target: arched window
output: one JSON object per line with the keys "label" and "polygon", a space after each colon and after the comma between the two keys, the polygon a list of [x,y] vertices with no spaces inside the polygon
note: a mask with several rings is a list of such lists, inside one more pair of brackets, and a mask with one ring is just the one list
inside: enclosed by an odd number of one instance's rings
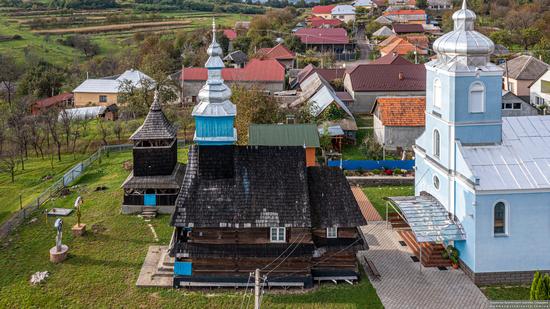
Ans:
{"label": "arched window", "polygon": [[433,103],[435,107],[440,108],[442,107],[442,98],[441,83],[440,79],[435,79],[433,85]]}
{"label": "arched window", "polygon": [[485,89],[484,85],[480,82],[475,82],[470,86],[469,95],[469,112],[472,113],[483,113],[485,110]]}
{"label": "arched window", "polygon": [[503,235],[507,233],[506,220],[506,206],[504,202],[497,202],[494,207],[494,234],[497,235]]}
{"label": "arched window", "polygon": [[441,156],[440,155],[440,134],[438,130],[437,129],[433,131],[433,155],[437,157]]}

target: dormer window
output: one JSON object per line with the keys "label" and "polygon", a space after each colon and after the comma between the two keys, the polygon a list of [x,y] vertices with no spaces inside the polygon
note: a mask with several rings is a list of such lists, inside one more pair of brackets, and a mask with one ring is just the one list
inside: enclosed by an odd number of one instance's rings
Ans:
{"label": "dormer window", "polygon": [[485,110],[485,89],[484,85],[480,82],[475,82],[470,86],[469,95],[469,112],[472,113],[483,113]]}
{"label": "dormer window", "polygon": [[442,98],[441,83],[440,79],[435,79],[433,85],[433,103],[434,107],[439,108],[443,107],[442,106]]}
{"label": "dormer window", "polygon": [[271,227],[270,234],[270,239],[272,243],[282,243],[286,242],[286,231],[285,227]]}
{"label": "dormer window", "polygon": [[326,230],[326,235],[327,233],[326,237],[329,238],[337,238],[337,227],[328,227]]}

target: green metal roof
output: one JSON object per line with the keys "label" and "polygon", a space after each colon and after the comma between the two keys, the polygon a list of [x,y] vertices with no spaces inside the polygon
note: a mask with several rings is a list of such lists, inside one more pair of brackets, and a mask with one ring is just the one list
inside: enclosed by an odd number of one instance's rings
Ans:
{"label": "green metal roof", "polygon": [[302,146],[305,144],[306,147],[320,147],[319,136],[316,125],[314,124],[252,124],[249,128],[249,145],[274,146]]}

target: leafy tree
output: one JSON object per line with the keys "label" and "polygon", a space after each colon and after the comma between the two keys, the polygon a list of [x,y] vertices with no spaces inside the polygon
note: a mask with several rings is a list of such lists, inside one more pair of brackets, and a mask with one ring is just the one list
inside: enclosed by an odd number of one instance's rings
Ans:
{"label": "leafy tree", "polygon": [[523,29],[519,30],[514,37],[517,43],[522,45],[525,50],[529,49],[531,47],[541,40],[542,36],[542,33],[536,28],[532,27],[528,27]]}
{"label": "leafy tree", "polygon": [[36,64],[32,64],[22,76],[17,88],[17,93],[24,96],[28,95],[39,98],[47,97],[59,94],[65,78],[62,70],[55,66],[44,61],[40,61]]}
{"label": "leafy tree", "polygon": [[0,82],[3,86],[6,100],[11,107],[13,96],[15,92],[15,85],[17,81],[21,76],[23,72],[21,67],[20,67],[12,56],[0,54]]}
{"label": "leafy tree", "polygon": [[541,275],[538,280],[534,295],[536,301],[537,300],[546,300],[548,297],[548,289],[547,282],[544,278],[549,276],[547,275],[543,277],[542,275]]}
{"label": "leafy tree", "polygon": [[539,280],[540,280],[541,276],[541,275],[538,271],[536,272],[535,272],[533,280],[531,285],[530,294],[530,300],[536,300],[536,292]]}
{"label": "leafy tree", "polygon": [[533,51],[535,55],[541,57],[544,62],[549,63],[550,63],[550,38],[542,38],[538,43],[533,46]]}
{"label": "leafy tree", "polygon": [[509,30],[505,29],[501,29],[496,31],[495,31],[490,34],[490,37],[492,41],[498,44],[501,44],[505,46],[509,46],[513,43],[513,39],[512,35]]}
{"label": "leafy tree", "polygon": [[233,42],[233,46],[235,50],[240,50],[248,54],[252,40],[250,37],[240,36],[238,36]]}
{"label": "leafy tree", "polygon": [[99,45],[91,41],[88,36],[80,35],[74,35],[66,38],[63,42],[63,44],[77,49],[83,52],[86,57],[90,57],[94,56],[98,54],[100,50]]}
{"label": "leafy tree", "polygon": [[415,4],[418,8],[423,9],[427,8],[428,6],[428,1],[426,0],[416,0]]}
{"label": "leafy tree", "polygon": [[383,158],[383,150],[382,145],[379,144],[374,135],[367,135],[363,141],[361,145],[361,149],[364,154],[365,154],[366,158],[373,160],[382,160]]}
{"label": "leafy tree", "polygon": [[344,119],[347,117],[347,113],[342,109],[335,104],[331,104],[328,108],[324,110],[320,116],[318,117],[320,121],[335,121],[339,120]]}
{"label": "leafy tree", "polygon": [[255,88],[251,88],[251,89],[240,86],[234,86],[232,89],[233,94],[231,99],[234,104],[236,104],[238,112],[235,121],[235,126],[237,130],[238,138],[238,144],[245,145],[248,143],[248,129],[251,123],[262,124],[277,123],[283,120],[283,115],[279,108],[279,103],[276,98],[267,94],[262,90]]}
{"label": "leafy tree", "polygon": [[225,56],[228,53],[230,41],[229,40],[225,34],[221,34],[223,35],[218,35],[217,40],[217,41],[222,49]]}

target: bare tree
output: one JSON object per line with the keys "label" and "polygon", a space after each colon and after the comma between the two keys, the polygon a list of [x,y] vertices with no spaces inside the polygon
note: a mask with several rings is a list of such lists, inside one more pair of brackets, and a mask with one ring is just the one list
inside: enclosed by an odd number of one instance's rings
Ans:
{"label": "bare tree", "polygon": [[37,156],[40,154],[41,158],[44,159],[43,145],[47,135],[47,129],[41,120],[39,116],[31,116],[29,120],[29,140]]}
{"label": "bare tree", "polygon": [[45,119],[46,126],[48,129],[49,134],[51,137],[57,148],[57,150],[58,160],[61,161],[61,135],[59,126],[58,121],[58,110],[56,109],[50,109],[45,115],[44,119]]}
{"label": "bare tree", "polygon": [[2,154],[3,146],[7,135],[6,132],[7,128],[6,123],[4,117],[3,118],[1,114],[0,117],[0,155]]}
{"label": "bare tree", "polygon": [[6,100],[11,107],[12,103],[12,99],[15,92],[15,86],[17,81],[21,76],[23,72],[22,72],[21,68],[17,63],[13,57],[6,55],[0,55],[0,68],[2,68],[0,71],[0,82],[2,85],[6,94]]}
{"label": "bare tree", "polygon": [[59,114],[59,119],[65,136],[67,151],[69,148],[69,140],[71,135],[71,131],[73,122],[73,114],[69,113],[65,110],[62,110]]}
{"label": "bare tree", "polygon": [[117,138],[118,142],[120,142],[122,133],[123,133],[124,129],[124,128],[122,125],[121,121],[115,121],[113,127],[113,132]]}
{"label": "bare tree", "polygon": [[25,169],[24,162],[25,158],[23,158],[28,156],[27,151],[27,146],[29,138],[26,121],[27,123],[27,113],[28,100],[23,99],[17,103],[19,104],[13,104],[9,109],[9,113],[7,119],[7,124],[10,128],[11,134],[10,138],[12,143],[17,144],[22,168],[23,171]]}
{"label": "bare tree", "polygon": [[17,151],[13,150],[14,149],[9,149],[1,156],[0,157],[0,172],[5,172],[10,173],[11,177],[11,182],[13,183],[14,182],[15,174],[15,170],[17,165],[17,161],[16,159],[17,155]]}
{"label": "bare tree", "polygon": [[107,138],[109,134],[107,127],[105,125],[103,120],[102,119],[98,119],[98,125],[99,131],[101,135],[101,140],[102,138],[103,145],[108,145]]}

